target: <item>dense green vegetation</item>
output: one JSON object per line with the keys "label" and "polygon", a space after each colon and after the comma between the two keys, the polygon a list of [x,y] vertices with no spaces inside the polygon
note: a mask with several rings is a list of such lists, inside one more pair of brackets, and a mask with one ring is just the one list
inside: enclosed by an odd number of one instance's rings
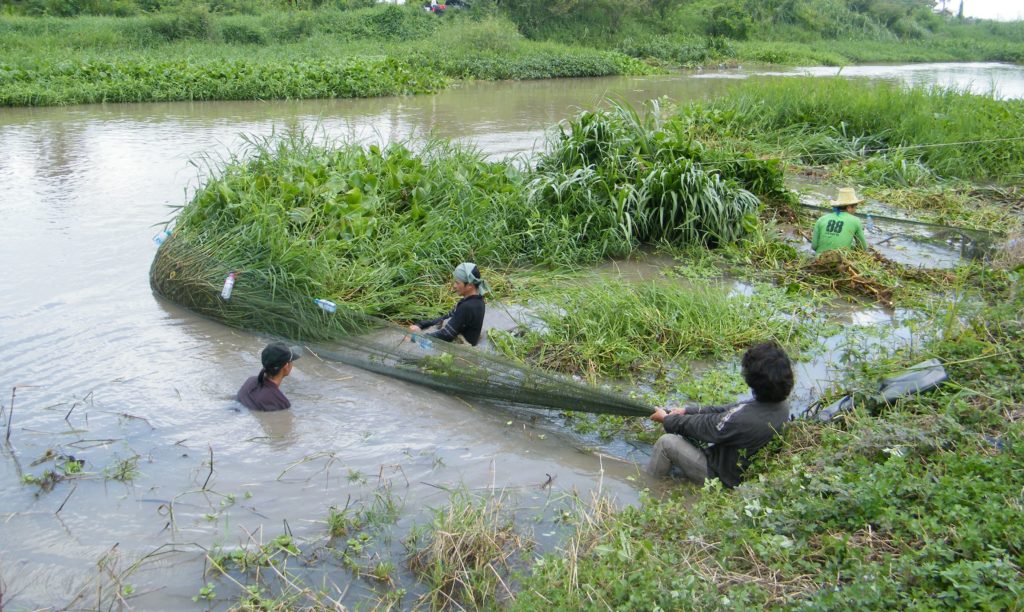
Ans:
{"label": "dense green vegetation", "polygon": [[722,2],[718,0],[647,0],[635,3],[482,0],[465,9],[434,15],[413,4],[402,7],[358,0],[336,2],[97,0],[23,0],[3,3],[0,13],[0,105],[34,105],[108,101],[346,97],[429,92],[445,86],[449,79],[523,79],[644,73],[668,68],[750,62],[841,65],[867,61],[938,61],[967,60],[1024,61],[1024,24],[967,21],[931,12],[929,3],[918,0],[794,0],[787,2]]}
{"label": "dense green vegetation", "polygon": [[1019,375],[1024,350],[1020,252],[1011,266],[960,269],[960,288],[977,300],[969,305],[939,298],[926,310],[932,322],[920,328],[927,340],[916,348],[892,346],[881,355],[861,356],[849,363],[849,386],[863,386],[883,372],[933,356],[944,361],[952,381],[935,393],[907,398],[888,408],[862,404],[837,422],[793,422],[771,453],[762,455],[745,485],[730,493],[711,483],[695,496],[687,490],[582,524],[577,537],[560,552],[534,564],[517,597],[515,608],[532,609],[539,605],[570,608],[594,606],[683,608],[752,607],[875,608],[1014,608],[1024,592],[1020,489],[1024,465],[1021,451],[1024,386]]}
{"label": "dense green vegetation", "polygon": [[348,11],[331,10],[276,12],[258,15],[220,15],[199,7],[128,17],[0,17],[0,105],[37,105],[113,101],[359,97],[432,92],[444,87],[453,79],[524,79],[648,73],[650,67],[619,52],[524,40],[509,22],[496,19],[443,21],[418,9],[389,6]]}
{"label": "dense green vegetation", "polygon": [[[720,170],[692,166],[684,173],[659,178],[660,198],[643,203],[642,211],[625,204],[616,215],[598,215],[604,196],[580,191],[570,199],[557,197],[550,188],[537,188],[536,172],[519,170],[510,162],[485,162],[479,153],[435,142],[416,154],[398,143],[385,148],[353,146],[325,147],[300,134],[278,141],[256,143],[246,155],[227,161],[178,216],[174,237],[162,252],[166,256],[182,244],[209,251],[212,257],[196,262],[192,277],[208,285],[218,285],[229,270],[244,272],[235,291],[245,292],[245,285],[273,287],[279,298],[298,295],[298,304],[316,296],[331,299],[358,311],[404,319],[422,316],[430,303],[443,295],[452,264],[470,255],[480,264],[496,270],[540,264],[570,268],[615,254],[628,254],[644,243],[668,237],[680,244],[730,240],[742,232],[742,224],[757,200]],[[782,175],[778,165],[751,159],[744,171],[751,176]],[[611,183],[613,169],[600,168],[593,175],[595,182]],[[701,197],[689,196],[691,185],[700,185]],[[232,308],[244,308],[245,299],[232,299]],[[662,143],[668,149],[693,142]],[[688,231],[700,218],[700,232]],[[704,216],[711,204],[718,215]],[[294,327],[273,330],[294,333]]]}
{"label": "dense green vegetation", "polygon": [[[930,344],[921,354],[895,354],[892,361],[904,363],[935,354],[948,361],[953,384],[936,394],[904,400],[898,406],[873,415],[862,406],[840,422],[826,425],[807,422],[792,425],[772,457],[761,462],[751,483],[731,493],[710,485],[697,496],[674,496],[611,516],[565,548],[577,554],[550,555],[534,566],[516,601],[516,607],[533,610],[539,605],[570,608],[600,604],[613,607],[658,606],[664,609],[781,606],[956,609],[1014,608],[1024,592],[1022,537],[1019,520],[1022,462],[1021,397],[1021,301],[1018,293],[1012,309],[994,305],[978,313],[957,336]],[[999,302],[1011,293],[994,292],[988,298]]]}

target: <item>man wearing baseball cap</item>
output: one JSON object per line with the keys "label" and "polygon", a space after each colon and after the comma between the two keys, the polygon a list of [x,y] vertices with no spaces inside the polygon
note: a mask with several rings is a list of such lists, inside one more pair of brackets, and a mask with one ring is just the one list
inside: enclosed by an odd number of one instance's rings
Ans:
{"label": "man wearing baseball cap", "polygon": [[278,342],[273,342],[265,347],[261,354],[262,368],[258,375],[248,378],[237,393],[236,398],[240,403],[253,410],[268,411],[284,410],[290,408],[290,402],[280,389],[281,381],[291,373],[294,361],[301,356],[298,352],[285,344]]}

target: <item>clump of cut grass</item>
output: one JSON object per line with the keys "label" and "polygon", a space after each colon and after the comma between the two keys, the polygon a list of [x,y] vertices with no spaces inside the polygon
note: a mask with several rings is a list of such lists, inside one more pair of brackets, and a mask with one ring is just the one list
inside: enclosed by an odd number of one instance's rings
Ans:
{"label": "clump of cut grass", "polygon": [[107,478],[124,482],[129,482],[135,479],[139,475],[138,462],[140,455],[132,455],[134,456],[119,459],[113,464],[105,469],[104,472]]}
{"label": "clump of cut grass", "polygon": [[464,490],[453,492],[448,506],[436,510],[423,542],[416,544],[409,558],[410,568],[431,588],[421,599],[435,608],[469,607],[478,608],[493,605],[494,601],[513,595],[502,576],[509,576],[510,559],[525,546],[524,539],[515,532],[513,519],[505,505],[507,501],[503,494],[475,496]]}
{"label": "clump of cut grass", "polygon": [[288,558],[300,555],[300,551],[292,536],[287,534],[283,534],[264,544],[256,544],[252,549],[245,547],[224,553],[216,554],[210,557],[213,567],[222,573],[226,573],[229,568],[236,567],[241,571],[285,563]]}
{"label": "clump of cut grass", "polygon": [[935,183],[934,173],[917,157],[910,157],[900,150],[889,154],[883,154],[869,157],[857,163],[843,164],[832,174],[832,181],[841,184],[855,184],[885,187],[924,187]]}
{"label": "clump of cut grass", "polygon": [[789,280],[800,283],[809,288],[820,289],[873,300],[887,307],[893,307],[898,299],[906,301],[918,299],[923,295],[950,288],[958,278],[955,272],[947,270],[932,270],[924,268],[909,268],[896,264],[874,251],[844,250],[834,250],[825,252],[806,262],[791,273],[784,273]]}

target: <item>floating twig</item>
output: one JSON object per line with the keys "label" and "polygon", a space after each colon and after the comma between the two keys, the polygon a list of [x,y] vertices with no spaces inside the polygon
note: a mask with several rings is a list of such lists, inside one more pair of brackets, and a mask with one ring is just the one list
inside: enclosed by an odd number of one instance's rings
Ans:
{"label": "floating twig", "polygon": [[124,412],[120,412],[100,411],[106,414],[114,414],[120,417],[131,419],[140,420],[144,422],[152,429],[156,429],[146,418],[137,416]]}
{"label": "floating twig", "polygon": [[6,427],[6,435],[5,440],[9,442],[10,435],[11,431],[11,423],[13,418],[15,398],[16,394],[17,386],[12,387],[10,408]]}
{"label": "floating twig", "polygon": [[326,451],[321,451],[305,457],[289,465],[277,476],[276,480],[281,480],[286,473],[292,469],[298,466],[323,457],[328,457],[329,459],[326,466],[320,470],[326,469],[336,460],[335,453]]}
{"label": "floating twig", "polygon": [[75,492],[77,489],[77,483],[69,493],[55,512],[54,515],[59,515],[59,514],[70,498]]}
{"label": "floating twig", "polygon": [[80,439],[67,444],[68,446],[83,450],[90,448],[112,444],[123,439],[118,438],[116,439]]}
{"label": "floating twig", "polygon": [[207,485],[209,481],[212,476],[214,469],[214,464],[212,446],[208,444],[209,454],[209,471],[207,476],[201,489],[203,491],[207,491]]}
{"label": "floating twig", "polygon": [[382,485],[383,480],[383,471],[386,466],[392,469],[392,473],[400,473],[406,481],[406,487],[410,487],[410,482],[401,465],[399,464],[382,464],[379,470],[377,487],[380,488],[382,487],[387,488],[391,485],[389,480],[386,485]]}

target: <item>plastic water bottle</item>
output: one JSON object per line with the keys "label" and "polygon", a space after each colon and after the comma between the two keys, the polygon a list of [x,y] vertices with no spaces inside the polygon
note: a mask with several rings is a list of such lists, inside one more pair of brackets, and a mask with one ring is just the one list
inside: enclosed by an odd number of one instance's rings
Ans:
{"label": "plastic water bottle", "polygon": [[314,303],[326,312],[331,313],[336,312],[337,307],[335,303],[331,301],[325,299],[315,298]]}
{"label": "plastic water bottle", "polygon": [[414,336],[416,343],[422,348],[426,350],[432,349],[432,342],[424,337],[420,336]]}
{"label": "plastic water bottle", "polygon": [[866,219],[866,229],[870,231],[873,231],[875,226],[873,218],[871,214],[867,214]]}
{"label": "plastic water bottle", "polygon": [[153,242],[158,246],[162,244],[172,233],[169,227],[153,237]]}
{"label": "plastic water bottle", "polygon": [[230,299],[233,289],[235,282],[236,277],[236,273],[232,272],[225,279],[221,294],[222,299],[226,301]]}

